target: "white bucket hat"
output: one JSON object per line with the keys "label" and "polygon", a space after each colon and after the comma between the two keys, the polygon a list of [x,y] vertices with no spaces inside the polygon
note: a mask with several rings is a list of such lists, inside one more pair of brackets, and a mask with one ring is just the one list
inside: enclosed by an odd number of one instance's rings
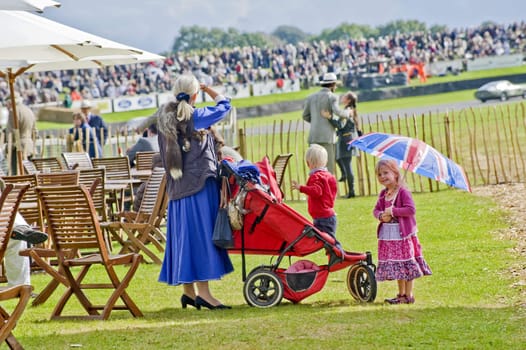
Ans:
{"label": "white bucket hat", "polygon": [[91,108],[92,106],[91,102],[87,100],[82,100],[80,107],[81,108]]}
{"label": "white bucket hat", "polygon": [[336,74],[331,72],[329,73],[325,73],[323,76],[322,80],[320,80],[319,84],[325,84],[340,83],[340,82],[337,78]]}

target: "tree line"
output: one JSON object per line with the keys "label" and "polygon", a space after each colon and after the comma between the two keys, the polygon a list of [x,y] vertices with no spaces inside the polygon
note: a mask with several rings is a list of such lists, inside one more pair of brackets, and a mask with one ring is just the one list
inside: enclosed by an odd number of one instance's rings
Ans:
{"label": "tree line", "polygon": [[395,20],[386,24],[374,27],[367,25],[343,23],[336,27],[327,29],[318,34],[309,34],[294,26],[284,25],[278,26],[271,34],[260,32],[246,33],[230,27],[225,30],[217,28],[208,28],[197,26],[183,26],[176,37],[172,48],[173,52],[182,51],[186,52],[204,50],[210,50],[216,48],[227,48],[255,46],[260,48],[290,43],[295,45],[299,42],[307,42],[356,39],[365,38],[376,38],[380,36],[393,35],[397,33],[426,32],[437,33],[447,30],[446,25],[434,25],[429,27],[423,22],[416,20]]}

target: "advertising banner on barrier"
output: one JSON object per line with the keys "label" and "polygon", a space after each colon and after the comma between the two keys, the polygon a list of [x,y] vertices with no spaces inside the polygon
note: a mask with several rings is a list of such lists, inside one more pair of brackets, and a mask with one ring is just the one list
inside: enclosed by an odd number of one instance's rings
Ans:
{"label": "advertising banner on barrier", "polygon": [[166,92],[164,93],[159,93],[157,96],[158,107],[170,101],[175,101],[175,98],[173,93],[171,92]]}
{"label": "advertising banner on barrier", "polygon": [[455,59],[457,60],[438,61],[432,62],[425,65],[425,69],[426,75],[431,76],[443,76],[449,74],[457,74],[463,70],[463,63],[461,59]]}
{"label": "advertising banner on barrier", "polygon": [[143,95],[120,97],[113,100],[113,112],[119,112],[135,110],[148,109],[157,107],[157,99],[155,94],[148,95]]}
{"label": "advertising banner on barrier", "polygon": [[264,83],[260,82],[252,84],[253,96],[260,96],[278,93],[283,93],[288,92],[299,91],[300,87],[299,80],[287,80],[279,79],[275,81],[271,81]]}
{"label": "advertising banner on barrier", "polygon": [[[250,97],[250,86],[247,84],[229,84],[222,86],[212,86],[212,88],[220,94],[233,99]],[[198,102],[202,101],[211,102],[212,100],[208,95],[204,93],[200,93],[200,95],[198,98]]]}
{"label": "advertising banner on barrier", "polygon": [[[91,100],[93,106],[99,113],[103,114],[107,113],[156,108],[167,102],[175,99],[172,91],[156,94],[129,96],[123,96],[113,99],[106,98],[102,99]],[[219,93],[233,99],[250,97],[251,95],[258,96],[279,93],[298,91],[300,90],[299,80],[283,80],[280,82],[276,81],[272,81],[265,83],[241,84],[230,84],[215,86],[211,87]],[[204,92],[200,91],[197,97],[196,103],[209,102],[213,101]],[[79,109],[82,101],[74,101],[72,105],[72,109]]]}
{"label": "advertising banner on barrier", "polygon": [[473,60],[467,60],[467,70],[470,71],[485,70],[490,69],[510,67],[519,66],[523,64],[524,55],[520,54],[515,54],[509,55],[496,56],[477,58]]}

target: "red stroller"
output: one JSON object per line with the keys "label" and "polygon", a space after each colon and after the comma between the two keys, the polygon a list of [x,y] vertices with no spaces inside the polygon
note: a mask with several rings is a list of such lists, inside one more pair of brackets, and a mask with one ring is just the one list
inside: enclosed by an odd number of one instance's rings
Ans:
{"label": "red stroller", "polygon": [[[264,308],[275,306],[284,298],[296,303],[321,290],[326,282],[329,272],[340,270],[350,266],[346,280],[348,289],[353,298],[362,302],[371,302],[375,300],[377,288],[375,276],[375,266],[370,252],[358,253],[345,251],[334,237],[315,228],[312,223],[296,211],[282,202],[282,194],[275,179],[275,174],[266,156],[262,161],[255,164],[245,161],[234,163],[225,160],[221,161],[221,175],[228,178],[232,197],[231,201],[236,207],[242,217],[240,230],[234,230],[234,245],[228,252],[242,254],[242,269],[244,285],[243,289],[245,300],[249,305]],[[299,260],[287,268],[279,267],[285,256],[302,257],[316,252],[324,248],[328,258],[328,265],[319,266],[308,260]],[[277,256],[276,261],[270,265],[256,267],[247,276],[245,254],[257,254]]]}

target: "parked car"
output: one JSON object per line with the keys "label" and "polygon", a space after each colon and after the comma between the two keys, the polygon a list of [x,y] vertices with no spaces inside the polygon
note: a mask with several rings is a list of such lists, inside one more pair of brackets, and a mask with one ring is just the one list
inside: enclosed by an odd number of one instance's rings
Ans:
{"label": "parked car", "polygon": [[516,97],[521,96],[526,99],[526,90],[522,86],[514,84],[509,81],[505,80],[500,80],[487,83],[480,87],[475,93],[475,97],[482,102],[492,99],[499,99],[502,101],[504,101],[511,97]]}

